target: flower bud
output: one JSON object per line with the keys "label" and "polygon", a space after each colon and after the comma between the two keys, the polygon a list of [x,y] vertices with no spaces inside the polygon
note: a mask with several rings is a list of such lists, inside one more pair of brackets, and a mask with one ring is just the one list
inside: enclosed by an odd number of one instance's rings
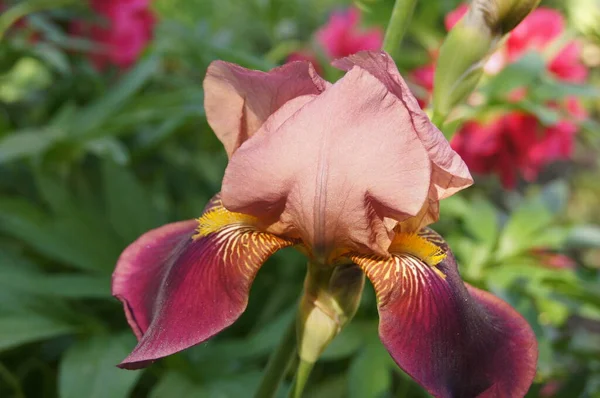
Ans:
{"label": "flower bud", "polygon": [[483,72],[483,66],[488,57],[494,52],[502,37],[513,29],[536,7],[540,0],[473,0],[468,12],[449,33],[441,48],[435,73],[433,102],[434,112],[434,122],[444,121],[452,108],[464,100],[475,88]]}
{"label": "flower bud", "polygon": [[364,285],[364,274],[360,268],[353,264],[343,264],[333,267],[325,267],[309,263],[304,292],[300,305],[297,322],[298,346],[298,354],[301,360],[312,363],[316,362],[327,346],[333,339],[352,318],[357,310]]}

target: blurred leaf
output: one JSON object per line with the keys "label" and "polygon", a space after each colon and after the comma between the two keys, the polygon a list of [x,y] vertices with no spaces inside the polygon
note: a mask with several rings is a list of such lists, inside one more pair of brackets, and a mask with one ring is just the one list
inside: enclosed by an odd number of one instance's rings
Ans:
{"label": "blurred leaf", "polygon": [[4,266],[0,263],[0,286],[10,286],[15,289],[33,294],[39,295],[70,298],[107,298],[111,297],[110,288],[110,277],[106,276],[92,276],[65,274],[45,274],[37,272],[23,272],[11,267]]}
{"label": "blurred leaf", "polygon": [[579,225],[572,228],[569,235],[568,235],[566,244],[570,248],[600,248],[600,226],[594,225]]}
{"label": "blurred leaf", "polygon": [[94,154],[101,158],[106,158],[118,164],[123,165],[128,164],[130,156],[127,147],[119,141],[111,137],[102,137],[85,143],[84,148]]}
{"label": "blurred leaf", "polygon": [[566,181],[562,180],[557,180],[545,185],[541,193],[541,200],[550,211],[556,214],[565,209],[569,199],[570,194],[569,187]]}
{"label": "blurred leaf", "polygon": [[327,377],[323,382],[316,385],[308,385],[307,390],[306,396],[312,398],[344,398],[348,396],[347,387],[348,387],[348,383],[346,375],[345,375],[332,377],[332,376]]}
{"label": "blurred leaf", "polygon": [[21,57],[11,70],[10,72],[3,76],[0,76],[0,99],[3,102],[16,102],[24,100],[29,96],[33,95],[37,91],[47,88],[52,82],[52,75],[44,63],[32,57]]}
{"label": "blurred leaf", "polygon": [[113,228],[126,244],[131,242],[147,231],[158,226],[157,219],[157,212],[152,205],[151,198],[140,183],[132,173],[126,168],[118,166],[110,161],[104,161],[102,171],[105,200],[108,212],[108,217]]}
{"label": "blurred leaf", "polygon": [[515,89],[522,87],[529,87],[538,78],[544,74],[546,66],[544,61],[540,53],[532,52],[528,52],[517,61],[508,65],[497,74],[490,79],[483,87],[484,92],[491,96],[506,96]]}
{"label": "blurred leaf", "polygon": [[142,373],[141,371],[125,371],[116,367],[119,362],[128,355],[135,343],[135,339],[131,333],[127,332],[119,335],[94,335],[73,344],[66,352],[61,361],[59,371],[59,394],[61,398],[114,398],[127,397]]}
{"label": "blurred leaf", "polygon": [[350,398],[375,398],[379,397],[390,388],[391,382],[390,365],[392,361],[388,353],[380,342],[375,338],[371,338],[363,348],[353,360],[348,371],[348,380],[349,384],[348,389]]}
{"label": "blurred leaf", "polygon": [[475,238],[480,242],[484,244],[491,250],[495,245],[499,228],[496,208],[487,200],[479,197],[469,202],[469,210],[463,215],[463,221],[465,225],[465,229]]}
{"label": "blurred leaf", "polygon": [[53,45],[45,42],[38,42],[33,49],[33,54],[38,57],[47,64],[54,68],[55,70],[64,75],[71,73],[71,70],[67,56],[60,49]]}
{"label": "blurred leaf", "polygon": [[193,352],[202,357],[197,359],[211,360],[211,358],[229,358],[248,359],[267,356],[279,341],[282,333],[295,315],[295,308],[286,311],[254,333],[244,338],[224,340],[206,343],[199,351]]}
{"label": "blurred leaf", "polygon": [[192,382],[188,377],[176,372],[170,372],[160,379],[160,380],[150,393],[148,398],[160,398],[171,397],[184,398],[207,397],[207,392],[201,387]]}
{"label": "blurred leaf", "polygon": [[591,84],[585,85],[574,84],[553,79],[546,78],[542,83],[530,86],[531,94],[536,100],[540,102],[559,99],[571,96],[575,96],[581,98],[598,98],[600,95],[600,90],[596,86]]}
{"label": "blurred leaf", "polygon": [[337,360],[349,357],[355,353],[360,348],[364,341],[364,328],[361,328],[359,324],[355,321],[347,326],[342,331],[329,345],[320,357],[320,360]]}
{"label": "blurred leaf", "polygon": [[79,137],[87,137],[102,125],[113,114],[117,111],[136,93],[145,85],[149,78],[155,74],[162,58],[155,53],[141,61],[122,78],[114,89],[110,90],[107,94],[89,106],[81,110],[73,127],[73,133]]}
{"label": "blurred leaf", "polygon": [[528,243],[528,247],[540,248],[549,249],[558,249],[562,247],[566,241],[566,240],[569,235],[570,231],[568,228],[560,227],[549,227],[544,229],[533,235]]}
{"label": "blurred leaf", "polygon": [[41,130],[31,130],[17,131],[10,134],[0,140],[0,163],[5,163],[41,154],[63,137],[63,133],[55,129],[43,129]]}
{"label": "blurred leaf", "polygon": [[550,126],[554,125],[560,121],[562,117],[560,111],[554,108],[549,105],[543,103],[539,103],[528,99],[524,99],[517,102],[516,105],[521,109],[536,116],[543,125]]}
{"label": "blurred leaf", "polygon": [[501,234],[497,254],[499,258],[505,258],[511,256],[516,255],[536,246],[532,241],[535,234],[539,233],[553,222],[553,215],[544,205],[539,196],[524,200],[511,215]]}
{"label": "blurred leaf", "polygon": [[226,378],[219,379],[206,382],[193,382],[184,375],[174,372],[169,372],[154,388],[150,393],[149,398],[162,398],[167,397],[190,398],[202,397],[213,398],[234,398],[251,396],[257,388],[261,376],[260,372],[239,373]]}
{"label": "blurred leaf", "polygon": [[10,316],[4,316],[0,317],[0,351],[1,351],[31,342],[50,338],[74,332],[73,326],[58,320],[46,318],[41,316],[29,313],[25,314]]}
{"label": "blurred leaf", "polygon": [[[50,218],[29,202],[21,199],[5,198],[0,198],[0,231],[22,240],[40,252],[57,260],[82,269],[110,272],[123,246],[114,241],[108,232],[100,230],[99,224],[90,224],[85,222],[77,212],[72,213],[70,217],[64,215],[55,219]],[[97,226],[95,230],[91,225]]]}

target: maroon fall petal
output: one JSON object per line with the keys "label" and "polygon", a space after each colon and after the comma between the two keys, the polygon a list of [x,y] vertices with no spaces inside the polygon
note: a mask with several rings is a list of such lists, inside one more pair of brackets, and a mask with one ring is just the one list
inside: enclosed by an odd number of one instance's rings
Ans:
{"label": "maroon fall petal", "polygon": [[257,271],[265,260],[278,249],[288,246],[291,242],[257,231],[252,226],[232,224],[204,237],[193,239],[197,223],[194,219],[167,225],[146,233],[126,249],[119,259],[113,278],[113,294],[123,303],[128,321],[139,341],[134,350],[118,367],[129,369],[137,369],[148,365],[153,361],[202,342],[229,326],[242,314],[246,307],[250,288]]}
{"label": "maroon fall petal", "polygon": [[537,343],[533,332],[525,320],[507,304],[489,293],[464,284],[460,278],[454,256],[444,243],[447,257],[434,268],[409,254],[396,254],[388,259],[357,255],[352,259],[363,268],[375,287],[378,296],[380,320],[380,338],[397,364],[435,397],[504,397],[508,398],[523,397],[531,385],[536,370],[537,354]]}

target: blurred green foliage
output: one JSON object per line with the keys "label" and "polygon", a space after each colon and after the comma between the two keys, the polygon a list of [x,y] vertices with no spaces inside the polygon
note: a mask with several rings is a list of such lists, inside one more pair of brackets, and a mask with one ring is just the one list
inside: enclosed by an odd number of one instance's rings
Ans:
{"label": "blurred green foliage", "polygon": [[[110,294],[110,275],[122,249],[143,232],[167,222],[198,216],[206,201],[218,191],[227,157],[205,121],[201,81],[209,62],[217,58],[264,70],[282,61],[299,43],[308,42],[332,9],[349,4],[333,0],[249,0],[156,0],[153,5],[160,19],[153,42],[136,66],[124,74],[113,69],[98,73],[80,52],[92,44],[66,34],[65,23],[86,13],[83,9],[64,9],[28,16],[28,28],[11,33],[0,45],[0,397],[245,397],[257,387],[265,363],[292,315],[305,273],[303,257],[289,248],[275,255],[258,274],[246,313],[233,327],[206,343],[160,361],[143,371],[123,371],[114,366],[131,351],[136,341],[126,322],[120,304]],[[434,227],[447,238],[459,258],[464,279],[507,300],[527,318],[535,330],[540,346],[538,377],[528,396],[546,396],[541,390],[550,383],[557,383],[556,397],[600,397],[600,229],[597,121],[585,121],[582,145],[572,166],[550,170],[540,183],[506,193],[494,179],[482,180],[474,187],[442,203],[442,219]],[[428,395],[395,365],[377,338],[377,317],[374,292],[368,285],[356,318],[331,344],[311,376],[308,397],[419,397]],[[481,88],[490,100],[483,107],[507,107],[498,100],[513,87],[532,85],[539,101],[529,99],[517,104],[547,121],[554,120],[556,111],[538,104],[570,93],[587,99],[594,115],[599,110],[595,84],[584,87],[565,85],[541,76],[540,60],[532,55],[507,68]],[[443,16],[457,4],[455,0],[419,4],[398,64],[405,71],[428,60],[427,50],[444,38]],[[393,2],[385,0],[364,0],[357,4],[365,13],[366,23],[384,26]],[[573,268],[550,267],[547,254],[566,253],[577,265]],[[597,30],[587,19],[582,31],[597,44]],[[42,32],[42,40],[28,41],[28,29]],[[583,12],[570,4],[568,14],[575,18]],[[473,117],[479,110],[466,108],[464,117]],[[561,1],[548,3],[562,8]]]}

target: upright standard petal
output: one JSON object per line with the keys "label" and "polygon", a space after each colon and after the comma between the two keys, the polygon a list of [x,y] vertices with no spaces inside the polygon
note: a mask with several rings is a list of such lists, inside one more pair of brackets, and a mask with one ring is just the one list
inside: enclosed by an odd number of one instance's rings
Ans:
{"label": "upright standard petal", "polygon": [[460,278],[454,256],[436,233],[425,229],[422,235],[397,235],[390,249],[395,252],[389,259],[372,256],[354,255],[348,256],[363,269],[372,282],[377,292],[380,318],[380,338],[397,364],[436,397],[524,397],[535,375],[537,356],[537,344],[533,332],[525,320],[507,304],[489,293],[464,284]]}
{"label": "upright standard petal", "polygon": [[135,349],[119,366],[123,368],[134,369],[146,366],[154,360],[169,355],[205,341],[233,323],[246,308],[249,290],[256,273],[265,260],[275,251],[293,243],[266,233],[257,232],[250,217],[230,213],[220,206],[217,198],[200,221],[192,220],[167,225],[144,234],[124,251],[119,260],[113,276],[113,294],[123,303],[128,321],[139,341]]}
{"label": "upright standard petal", "polygon": [[382,83],[392,95],[396,96],[402,103],[408,112],[409,117],[407,121],[411,126],[424,146],[431,162],[431,188],[428,196],[428,200],[424,205],[425,209],[421,213],[425,217],[420,217],[418,222],[412,222],[416,227],[413,232],[438,219],[439,214],[437,202],[471,185],[473,181],[466,165],[457,153],[453,151],[448,142],[443,135],[429,119],[422,110],[405,82],[400,75],[394,62],[386,52],[369,52],[365,51],[334,61],[333,65],[343,70],[349,70],[357,66],[372,75]]}
{"label": "upright standard petal", "polygon": [[318,94],[324,90],[329,83],[319,77],[310,63],[306,62],[292,62],[266,72],[251,70],[223,61],[213,61],[209,67],[204,82],[205,99],[204,106],[208,122],[213,130],[224,146],[229,158],[240,145],[257,131],[268,117],[288,101],[299,96],[310,94]]}
{"label": "upright standard petal", "polygon": [[327,261],[337,248],[350,248],[387,254],[391,232],[384,221],[385,217],[400,221],[416,215],[424,204],[430,186],[431,164],[426,150],[411,122],[410,109],[371,74],[357,67],[322,94],[302,100],[300,106],[283,107],[268,120],[254,137],[237,150],[231,158],[225,173],[222,189],[223,205],[230,210],[250,214],[273,223],[270,230],[287,236],[300,237],[320,260]]}

